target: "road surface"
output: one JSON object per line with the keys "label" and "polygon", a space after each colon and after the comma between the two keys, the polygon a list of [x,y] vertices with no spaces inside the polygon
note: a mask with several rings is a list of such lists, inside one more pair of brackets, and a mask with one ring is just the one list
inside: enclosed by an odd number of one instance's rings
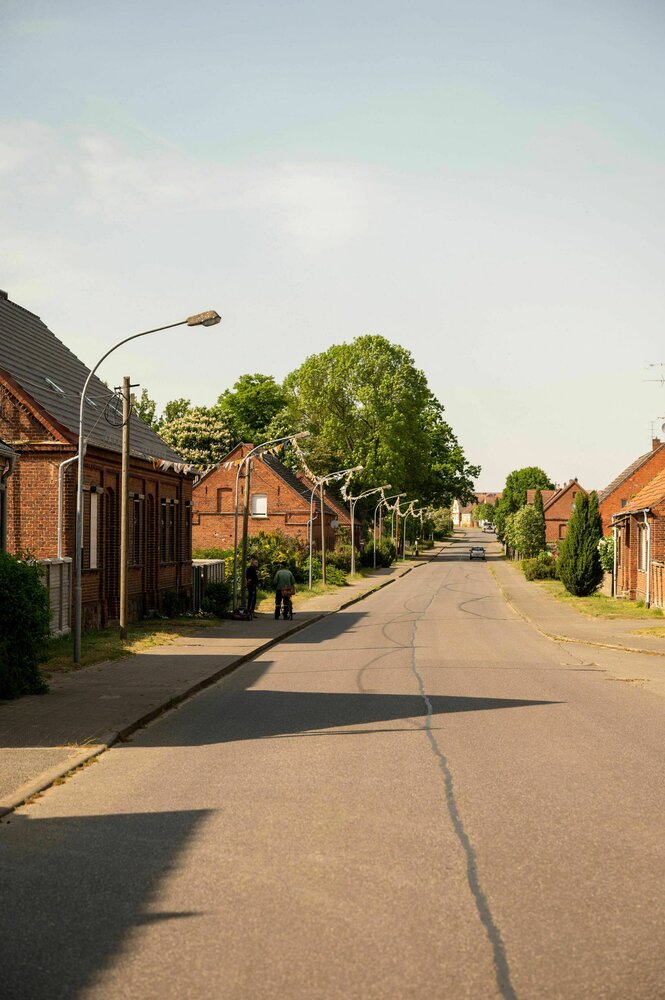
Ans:
{"label": "road surface", "polygon": [[307,629],[172,712],[0,824],[0,993],[9,998],[222,998],[226,1000],[490,1000],[642,1000],[665,997],[665,699],[607,678],[601,669],[534,631],[505,604],[491,574],[491,562],[468,561],[468,545],[488,538],[472,532],[434,561],[366,600]]}

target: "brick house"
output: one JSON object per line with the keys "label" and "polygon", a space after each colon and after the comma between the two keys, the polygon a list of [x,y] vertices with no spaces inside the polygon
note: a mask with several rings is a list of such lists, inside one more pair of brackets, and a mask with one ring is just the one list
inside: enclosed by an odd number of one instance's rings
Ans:
{"label": "brick house", "polygon": [[[251,459],[249,536],[262,532],[278,532],[306,543],[309,539],[308,528],[310,509],[311,486],[269,452]],[[251,444],[243,443],[236,446],[219,464],[200,479],[193,487],[193,546],[195,550],[232,547],[234,543],[235,505],[235,488],[239,462],[252,448]],[[326,499],[324,509],[325,541],[327,549],[333,548],[335,539],[335,524],[339,518],[339,511]],[[318,490],[314,498],[314,546],[320,547],[320,504]],[[239,538],[242,530],[242,514],[246,465],[241,474],[239,486]]]}
{"label": "brick house", "polygon": [[[553,490],[541,490],[545,520],[546,538],[546,544],[555,546],[566,537],[568,523],[572,514],[576,497],[580,492],[587,493],[579,484],[577,479],[573,479]],[[526,502],[531,505],[535,500],[536,489],[528,489],[527,493]]]}
{"label": "brick house", "polygon": [[625,469],[603,490],[599,494],[599,502],[604,536],[610,532],[612,525],[612,516],[626,506],[629,500],[665,469],[665,443],[654,437],[651,450],[641,456]]}
{"label": "brick house", "polygon": [[613,515],[613,527],[615,535],[615,567],[614,594],[636,600],[643,600],[649,605],[665,607],[665,469],[656,475],[646,486],[625,503],[623,507]]}
{"label": "brick house", "polygon": [[[6,485],[7,521],[7,550],[13,553],[28,549],[40,560],[58,556],[59,467],[77,454],[80,394],[89,370],[34,314],[10,301],[5,293],[0,293],[0,435],[17,455],[14,470]],[[191,491],[193,478],[176,454],[138,417],[131,415],[129,610],[133,619],[161,605],[166,591],[186,596],[191,589]],[[119,503],[121,464],[121,408],[115,395],[97,377],[91,379],[85,402],[87,445],[84,467],[83,626],[100,626],[119,616]],[[63,468],[63,505],[62,556],[73,558],[75,546],[76,461]]]}

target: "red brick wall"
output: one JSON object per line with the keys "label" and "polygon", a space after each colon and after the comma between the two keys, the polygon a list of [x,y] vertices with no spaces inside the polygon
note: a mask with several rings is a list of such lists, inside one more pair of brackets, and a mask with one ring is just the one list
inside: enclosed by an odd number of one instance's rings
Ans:
{"label": "red brick wall", "polygon": [[[227,548],[234,545],[234,524],[236,467],[226,469],[218,467],[193,488],[194,517],[193,534],[194,549]],[[252,463],[250,487],[250,499],[259,493],[267,497],[268,517],[249,516],[249,536],[256,535],[261,531],[270,532],[278,531],[287,536],[297,538],[304,542],[308,541],[309,508],[307,501],[279,478],[267,465],[257,461]],[[244,474],[239,483],[239,512],[238,534],[242,535],[242,514],[244,502]],[[331,525],[332,515],[327,514],[325,519],[327,548],[334,546],[334,531]],[[320,523],[317,518],[314,523],[314,545],[320,547]],[[221,512],[217,507],[221,497]]]}
{"label": "red brick wall", "polygon": [[612,524],[612,515],[620,512],[622,508],[622,501],[628,501],[645,486],[659,473],[665,469],[665,447],[659,447],[634,474],[612,492],[600,505],[604,536],[610,533]]}
{"label": "red brick wall", "polygon": [[559,544],[566,535],[568,523],[572,514],[575,495],[586,492],[576,482],[568,489],[550,506],[545,511],[546,543]]}
{"label": "red brick wall", "polygon": [[[128,574],[130,614],[135,619],[152,608],[160,607],[165,592],[171,590],[188,593],[191,587],[191,510],[192,480],[169,471],[154,470],[148,463],[133,459],[130,492],[135,494],[138,507],[138,533],[132,536],[132,520],[130,516],[130,551],[135,548],[138,564],[131,566]],[[74,448],[59,441],[0,386],[0,436],[19,453],[14,472],[7,482],[7,551],[16,554],[28,550],[38,558],[51,558],[57,555],[58,469],[61,462],[75,453]],[[98,625],[119,616],[118,599],[120,454],[90,448],[86,458],[84,473],[84,570],[82,583],[85,627]],[[66,469],[63,512],[63,555],[73,558],[75,553],[76,463]],[[91,486],[98,487],[98,530],[97,535],[98,569],[90,569],[90,544],[89,535]],[[161,503],[162,498],[175,503],[167,503],[167,552],[162,552]]]}

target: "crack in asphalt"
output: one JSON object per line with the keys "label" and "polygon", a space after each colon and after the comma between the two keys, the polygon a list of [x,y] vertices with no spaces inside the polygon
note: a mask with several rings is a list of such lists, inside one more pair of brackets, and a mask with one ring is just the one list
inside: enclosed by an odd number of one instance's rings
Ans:
{"label": "crack in asphalt", "polygon": [[[453,828],[466,859],[467,880],[479,918],[484,928],[492,950],[497,986],[503,1000],[518,1000],[517,994],[512,984],[505,946],[499,929],[493,918],[489,903],[480,883],[480,879],[475,852],[465,828],[456,800],[453,777],[449,762],[434,733],[432,725],[433,708],[426,691],[423,678],[418,669],[416,649],[416,636],[419,620],[412,621],[411,650],[411,669],[418,683],[419,692],[425,703],[427,714],[425,721],[424,730],[443,776],[446,804]],[[441,591],[449,588],[443,583],[431,597],[426,607],[420,614],[420,618],[425,615]]]}

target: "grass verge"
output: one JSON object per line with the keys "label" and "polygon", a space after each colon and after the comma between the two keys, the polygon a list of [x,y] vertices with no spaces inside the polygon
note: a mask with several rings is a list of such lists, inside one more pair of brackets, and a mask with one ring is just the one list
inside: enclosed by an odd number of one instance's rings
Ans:
{"label": "grass verge", "polygon": [[130,625],[127,640],[120,640],[118,625],[84,633],[81,640],[81,665],[75,665],[72,660],[72,634],[57,637],[50,640],[47,649],[47,659],[40,667],[45,674],[62,673],[100,662],[118,659],[138,653],[155,646],[171,643],[183,636],[187,636],[203,628],[220,625],[220,620],[208,620],[184,618],[142,622]]}
{"label": "grass verge", "polygon": [[[578,611],[590,617],[602,618],[611,620],[628,618],[637,619],[655,619],[664,617],[661,608],[646,608],[642,602],[631,601],[621,598],[613,598],[598,592],[586,597],[577,597],[569,593],[560,581],[547,580],[545,581],[534,581],[541,588],[561,602],[573,607]],[[653,634],[653,630],[649,630],[649,634]]]}

